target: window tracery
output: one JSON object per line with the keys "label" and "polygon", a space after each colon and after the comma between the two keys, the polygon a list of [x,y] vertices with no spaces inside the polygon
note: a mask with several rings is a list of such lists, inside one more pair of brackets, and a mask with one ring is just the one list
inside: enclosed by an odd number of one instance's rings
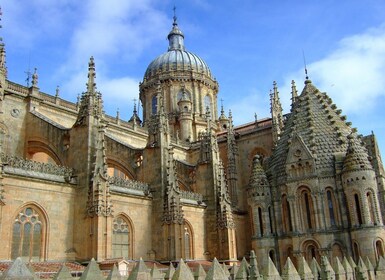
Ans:
{"label": "window tracery", "polygon": [[42,258],[43,254],[43,234],[45,231],[45,225],[41,216],[33,207],[29,206],[23,209],[16,217],[13,226],[12,233],[12,237],[11,258],[16,259],[17,257],[21,257],[28,261],[38,261]]}

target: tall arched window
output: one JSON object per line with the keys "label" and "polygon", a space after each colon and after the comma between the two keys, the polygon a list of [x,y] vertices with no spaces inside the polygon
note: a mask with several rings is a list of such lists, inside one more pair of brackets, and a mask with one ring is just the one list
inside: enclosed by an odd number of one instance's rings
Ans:
{"label": "tall arched window", "polygon": [[113,220],[112,248],[112,257],[117,258],[121,257],[127,259],[133,259],[133,232],[131,224],[127,218],[122,215],[120,215]]}
{"label": "tall arched window", "polygon": [[43,258],[44,252],[44,235],[46,231],[46,227],[45,220],[42,213],[35,208],[36,207],[28,206],[23,208],[20,212],[16,217],[13,226],[11,257],[12,259],[16,259],[17,257],[21,257],[27,261],[38,261]]}
{"label": "tall arched window", "polygon": [[384,257],[384,253],[383,242],[381,240],[377,240],[375,244],[377,256],[377,261],[380,257]]}
{"label": "tall arched window", "polygon": [[258,207],[258,223],[259,225],[258,230],[259,236],[263,236],[264,234],[264,226],[263,222],[262,211],[261,207]]}
{"label": "tall arched window", "polygon": [[341,247],[338,243],[334,243],[336,244],[333,244],[331,248],[332,250],[332,254],[333,258],[337,257],[341,260],[343,259],[344,255],[343,251]]}
{"label": "tall arched window", "polygon": [[158,96],[154,95],[151,100],[151,106],[152,110],[151,111],[153,115],[157,114],[157,109],[158,105],[157,103],[158,99],[157,101],[157,97]]}
{"label": "tall arched window", "polygon": [[191,224],[185,220],[184,225],[183,241],[184,243],[184,258],[187,259],[192,259],[194,258],[193,253],[193,232]]}
{"label": "tall arched window", "polygon": [[301,195],[300,208],[302,213],[304,230],[311,230],[315,228],[314,211],[314,207],[310,191],[307,189],[302,189],[301,191]]}
{"label": "tall arched window", "polygon": [[354,198],[356,214],[357,221],[359,225],[362,225],[363,223],[361,208],[361,207],[358,194],[354,194]]}
{"label": "tall arched window", "polygon": [[274,233],[272,213],[272,208],[270,205],[268,208],[269,221],[270,225],[270,234],[273,234]]}
{"label": "tall arched window", "polygon": [[284,232],[291,232],[292,230],[292,223],[291,214],[290,205],[287,199],[287,197],[288,196],[284,195],[282,197],[282,208],[283,228]]}
{"label": "tall arched window", "polygon": [[334,197],[331,190],[327,190],[327,207],[329,214],[329,219],[331,228],[332,227],[336,226],[336,220],[334,206]]}
{"label": "tall arched window", "polygon": [[375,215],[374,211],[373,196],[371,192],[367,192],[367,201],[369,212],[369,216],[370,222],[371,224],[375,224]]}
{"label": "tall arched window", "polygon": [[204,98],[204,111],[205,113],[208,109],[209,110],[211,117],[212,115],[212,113],[211,98],[209,95],[206,95]]}
{"label": "tall arched window", "polygon": [[353,244],[353,249],[354,259],[357,264],[358,261],[360,256],[360,252],[358,243],[354,241]]}

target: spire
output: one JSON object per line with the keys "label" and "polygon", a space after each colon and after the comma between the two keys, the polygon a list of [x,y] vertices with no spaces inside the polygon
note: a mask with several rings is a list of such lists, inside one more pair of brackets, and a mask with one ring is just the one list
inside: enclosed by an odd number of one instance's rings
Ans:
{"label": "spire", "polygon": [[[3,39],[0,35],[0,70],[6,77],[7,72],[6,67],[6,58],[5,45],[3,41]],[[1,19],[2,21],[2,11],[0,6],[0,30],[2,30]]]}
{"label": "spire", "polygon": [[91,56],[90,59],[89,63],[88,76],[87,91],[90,93],[94,93],[96,90],[95,75],[96,77],[95,70],[95,65],[93,56]]}
{"label": "spire", "polygon": [[168,51],[177,50],[185,51],[184,44],[184,36],[182,32],[179,28],[177,22],[176,12],[176,8],[174,5],[174,10],[173,25],[172,29],[168,35],[169,45]]}
{"label": "spire", "polygon": [[296,88],[296,85],[294,80],[292,80],[291,85],[292,85],[291,87],[292,91],[291,92],[292,96],[291,100],[292,98],[292,108],[293,106],[296,101],[298,96],[298,92]]}
{"label": "spire", "polygon": [[274,144],[276,144],[278,140],[283,129],[283,121],[282,106],[280,102],[279,94],[276,81],[274,81],[273,84],[273,92],[270,91],[271,107],[272,122],[273,130],[273,140]]}
{"label": "spire", "polygon": [[138,114],[137,110],[136,103],[137,100],[135,99],[133,100],[134,102],[133,114],[129,121],[130,122],[134,122],[132,123],[139,124],[139,126],[142,122],[139,117]]}
{"label": "spire", "polygon": [[85,124],[85,120],[87,116],[93,116],[98,118],[102,118],[104,113],[103,110],[103,105],[101,93],[96,91],[96,87],[95,78],[96,76],[94,59],[91,55],[89,62],[88,73],[87,91],[82,93],[80,101],[79,109],[78,118],[75,124],[75,126]]}

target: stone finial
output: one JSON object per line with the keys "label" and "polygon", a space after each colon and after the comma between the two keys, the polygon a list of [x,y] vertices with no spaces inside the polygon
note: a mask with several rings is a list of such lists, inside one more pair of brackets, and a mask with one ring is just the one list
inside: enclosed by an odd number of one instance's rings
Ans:
{"label": "stone finial", "polygon": [[346,276],[346,279],[349,280],[353,280],[354,278],[354,272],[347,258],[346,259],[345,255],[342,261],[342,264],[344,268]]}
{"label": "stone finial", "polygon": [[251,250],[250,253],[250,280],[258,280],[262,279],[262,277],[259,272],[256,256],[254,250]]}
{"label": "stone finial", "polygon": [[265,267],[264,274],[263,272],[264,279],[275,280],[279,280],[283,279],[281,278],[277,269],[275,265],[271,259],[269,256],[267,264]]}
{"label": "stone finial", "polygon": [[243,258],[240,266],[236,274],[235,279],[238,280],[247,280],[248,278],[248,266],[247,262],[245,258]]}
{"label": "stone finial", "polygon": [[180,261],[178,267],[173,275],[172,280],[194,280],[194,277],[190,269],[185,263],[182,258]]}
{"label": "stone finial", "polygon": [[230,277],[230,273],[226,264],[224,262],[222,265],[222,268],[225,273],[227,277]]}
{"label": "stone finial", "polygon": [[239,269],[239,267],[234,263],[232,267],[231,266],[230,275],[230,279],[235,279],[236,276]]}
{"label": "stone finial", "polygon": [[282,271],[282,279],[285,280],[301,280],[301,278],[296,269],[290,258],[291,257],[288,257],[285,265]]}
{"label": "stone finial", "polygon": [[161,273],[157,267],[155,263],[153,267],[151,270],[150,274],[152,278],[152,280],[163,280],[164,278],[164,273]]}
{"label": "stone finial", "polygon": [[354,272],[355,270],[355,269],[357,266],[357,264],[356,264],[351,256],[349,256],[348,259],[348,261],[350,265],[353,270]]}
{"label": "stone finial", "polygon": [[7,271],[6,271],[0,276],[0,280],[10,280],[14,279],[17,280],[21,279],[26,280],[33,280],[35,279],[35,275],[28,268],[19,256],[12,264],[11,264]]}
{"label": "stone finial", "polygon": [[139,261],[137,264],[130,274],[128,280],[150,280],[151,278],[150,272],[149,271],[147,267],[142,258],[141,257]]}
{"label": "stone finial", "polygon": [[298,274],[300,275],[301,279],[306,280],[313,280],[314,278],[314,276],[311,269],[310,268],[304,257],[303,256],[299,259],[298,266]]}
{"label": "stone finial", "polygon": [[341,262],[338,257],[335,257],[334,262],[333,268],[335,273],[335,276],[336,280],[346,280],[346,272]]}
{"label": "stone finial", "polygon": [[195,271],[193,275],[195,280],[205,280],[206,276],[206,273],[201,264],[200,263],[198,267]]}
{"label": "stone finial", "polygon": [[174,272],[175,274],[175,269],[173,265],[172,264],[171,262],[168,269],[166,272],[165,276],[165,280],[167,280],[172,279]]}
{"label": "stone finial", "polygon": [[80,278],[80,280],[105,280],[99,268],[99,267],[94,258],[93,257],[88,265]]}
{"label": "stone finial", "polygon": [[367,268],[369,279],[370,280],[374,280],[376,279],[375,276],[374,268],[369,258],[368,257],[367,255],[364,262]]}
{"label": "stone finial", "polygon": [[73,280],[73,278],[71,274],[69,269],[63,264],[59,271],[57,273],[54,277],[53,280]]}
{"label": "stone finial", "polygon": [[327,280],[334,280],[335,278],[335,273],[327,257],[326,256],[322,256],[321,259],[321,266],[320,264],[321,270],[321,278]]}
{"label": "stone finial", "polygon": [[356,273],[356,279],[359,280],[369,280],[368,270],[364,262],[360,256],[359,259],[359,260],[357,265],[355,269]]}
{"label": "stone finial", "polygon": [[123,280],[123,278],[120,274],[118,269],[117,268],[115,264],[114,264],[112,269],[109,274],[106,280]]}
{"label": "stone finial", "polygon": [[376,267],[375,270],[378,278],[381,279],[385,279],[385,261],[384,257],[380,256]]}
{"label": "stone finial", "polygon": [[219,280],[226,279],[227,276],[226,275],[216,258],[214,258],[212,265],[207,273],[206,278],[206,280]]}
{"label": "stone finial", "polygon": [[291,90],[292,97],[291,100],[292,98],[292,108],[293,106],[296,101],[298,96],[298,92],[296,88],[296,85],[294,80],[292,80],[291,85],[292,92]]}
{"label": "stone finial", "polygon": [[315,279],[319,279],[320,275],[321,269],[316,259],[314,258],[313,258],[310,265],[310,268],[313,274],[314,278]]}

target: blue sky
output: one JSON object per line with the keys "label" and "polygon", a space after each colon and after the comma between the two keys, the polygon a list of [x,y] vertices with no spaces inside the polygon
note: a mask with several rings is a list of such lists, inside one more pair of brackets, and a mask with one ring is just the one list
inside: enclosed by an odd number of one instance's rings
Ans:
{"label": "blue sky", "polygon": [[174,0],[91,0],[34,0],[3,0],[1,4],[3,14],[1,35],[6,45],[9,79],[25,85],[27,69],[38,68],[40,90],[55,95],[56,85],[60,85],[60,96],[75,102],[78,94],[85,90],[87,79],[87,63],[92,54],[95,58],[98,90],[102,91],[106,113],[114,116],[118,107],[122,119],[127,119],[132,115],[133,99],[138,97],[138,85],[149,63],[168,48],[167,35],[171,28],[174,4],[177,6],[178,25],[184,33],[186,49],[200,56],[207,62],[220,85],[219,99],[223,99],[225,110],[232,109],[235,124],[253,121],[255,112],[260,118],[269,116],[269,94],[273,81],[277,81],[281,99],[286,113],[290,109],[290,81],[295,79],[299,93],[303,88],[304,74],[303,51],[305,55],[310,78],[321,91],[326,91],[361,134],[369,134],[373,130],[377,136],[381,150],[385,153],[385,1],[379,0],[322,1],[272,0],[268,1],[246,0],[242,1],[224,0],[218,1],[192,0],[188,1]]}

